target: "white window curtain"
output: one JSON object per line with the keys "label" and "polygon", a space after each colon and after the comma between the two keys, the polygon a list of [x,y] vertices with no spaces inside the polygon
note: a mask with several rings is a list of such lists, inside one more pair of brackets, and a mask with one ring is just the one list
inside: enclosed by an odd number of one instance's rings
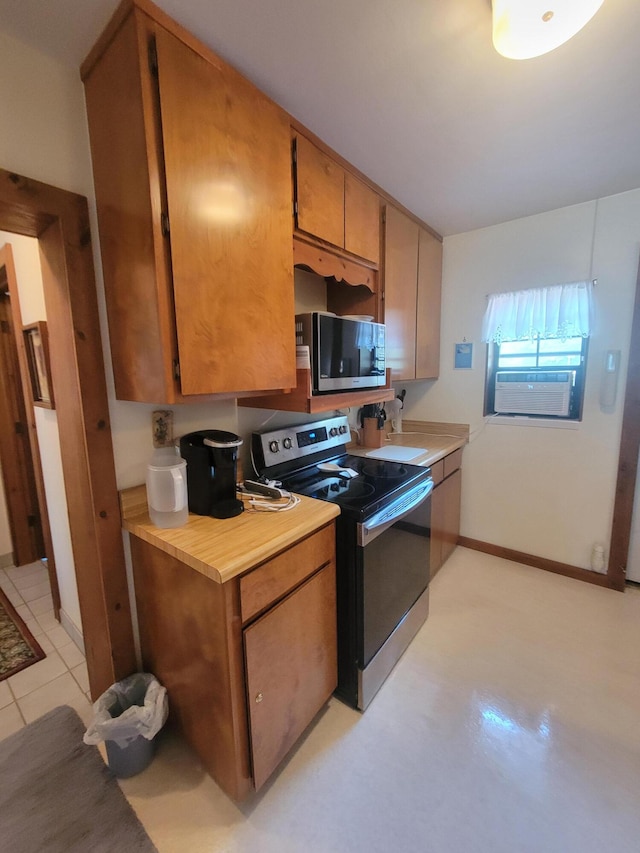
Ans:
{"label": "white window curtain", "polygon": [[488,297],[488,303],[483,322],[482,341],[495,342],[556,338],[564,340],[571,337],[588,337],[591,331],[592,319],[592,300],[593,284],[590,280],[569,283],[534,289],[492,294]]}

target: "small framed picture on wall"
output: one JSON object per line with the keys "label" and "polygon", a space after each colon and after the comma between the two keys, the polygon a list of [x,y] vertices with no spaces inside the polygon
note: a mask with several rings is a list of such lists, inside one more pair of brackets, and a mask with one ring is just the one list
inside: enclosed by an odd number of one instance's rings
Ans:
{"label": "small framed picture on wall", "polygon": [[473,365],[473,343],[464,341],[464,342],[455,344],[454,359],[454,369],[472,369]]}
{"label": "small framed picture on wall", "polygon": [[47,325],[44,320],[23,327],[23,333],[32,389],[32,397],[34,405],[51,409],[55,408],[53,389],[51,378],[48,341]]}

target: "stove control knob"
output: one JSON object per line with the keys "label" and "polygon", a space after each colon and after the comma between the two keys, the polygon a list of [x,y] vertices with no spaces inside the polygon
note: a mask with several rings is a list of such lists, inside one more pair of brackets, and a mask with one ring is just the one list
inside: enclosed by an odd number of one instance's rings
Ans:
{"label": "stove control knob", "polygon": [[334,427],[329,430],[329,435],[332,437],[334,437],[338,435],[338,428]]}
{"label": "stove control knob", "polygon": [[344,434],[347,432],[347,428],[346,425],[341,425],[339,428],[339,432],[340,434]]}
{"label": "stove control knob", "polygon": [[289,437],[285,437],[283,440],[283,448],[286,449],[291,449],[292,445],[292,439]]}
{"label": "stove control knob", "polygon": [[279,443],[277,440],[273,440],[269,442],[269,450],[273,453],[277,453],[279,450]]}

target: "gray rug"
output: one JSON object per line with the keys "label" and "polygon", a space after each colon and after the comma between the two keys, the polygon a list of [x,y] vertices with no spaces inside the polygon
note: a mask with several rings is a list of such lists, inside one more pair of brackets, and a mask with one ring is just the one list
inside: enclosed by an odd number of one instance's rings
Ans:
{"label": "gray rug", "polygon": [[82,738],[85,728],[76,711],[62,705],[0,742],[0,848],[8,853],[66,853],[152,853],[157,851],[100,755],[97,747],[84,745]]}

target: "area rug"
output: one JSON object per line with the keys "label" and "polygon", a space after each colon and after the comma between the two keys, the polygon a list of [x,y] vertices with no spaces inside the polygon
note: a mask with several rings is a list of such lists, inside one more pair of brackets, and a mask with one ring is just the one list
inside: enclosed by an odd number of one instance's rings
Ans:
{"label": "area rug", "polygon": [[103,761],[97,747],[84,745],[82,738],[85,728],[76,711],[62,705],[0,742],[0,849],[13,853],[147,853],[158,852],[118,785],[117,781]]}
{"label": "area rug", "polygon": [[0,588],[0,681],[5,679],[19,671],[44,658],[45,654],[26,626],[3,591]]}

